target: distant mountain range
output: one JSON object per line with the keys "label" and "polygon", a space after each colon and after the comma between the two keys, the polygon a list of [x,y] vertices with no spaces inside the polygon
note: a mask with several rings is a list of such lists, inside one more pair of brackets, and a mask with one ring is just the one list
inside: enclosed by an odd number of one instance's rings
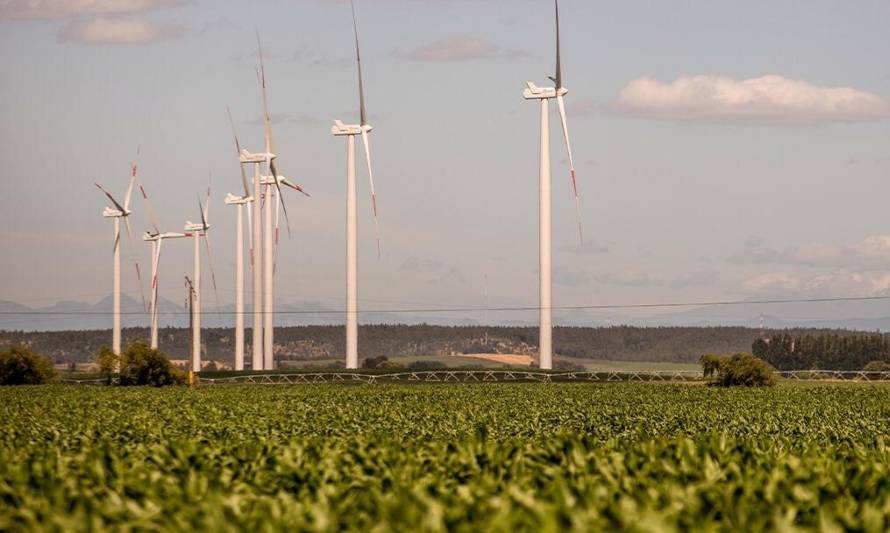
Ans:
{"label": "distant mountain range", "polygon": [[[798,302],[774,304],[748,304],[703,306],[659,315],[633,316],[619,309],[607,316],[600,310],[554,311],[554,322],[559,325],[592,327],[623,324],[638,326],[729,326],[758,327],[762,316],[764,326],[771,329],[799,327],[812,328],[837,328],[871,331],[890,331],[890,300],[867,300],[835,302]],[[112,300],[110,295],[95,303],[63,301],[44,307],[31,307],[8,300],[0,300],[0,331],[46,331],[110,329]],[[424,324],[448,326],[470,326],[490,322],[494,325],[515,326],[535,326],[537,321],[526,312],[502,313],[485,320],[466,315],[480,316],[480,312],[452,313],[375,312],[369,311],[361,314],[361,322],[365,324]],[[342,324],[342,316],[336,309],[318,302],[286,303],[277,305],[276,326],[300,326]],[[188,327],[188,310],[183,304],[161,298],[160,326]],[[148,315],[141,302],[122,294],[122,326],[127,327],[145,327],[148,323]],[[232,327],[234,306],[230,305],[220,307],[205,304],[202,324],[207,327]]]}

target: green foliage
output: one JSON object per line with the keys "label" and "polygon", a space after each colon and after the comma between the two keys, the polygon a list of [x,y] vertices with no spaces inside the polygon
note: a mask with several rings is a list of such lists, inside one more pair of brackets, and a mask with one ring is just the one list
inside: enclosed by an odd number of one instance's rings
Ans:
{"label": "green foliage", "polygon": [[763,389],[621,383],[598,386],[586,384],[524,384],[250,387],[167,388],[52,387],[0,389],[0,531],[44,530],[463,531],[764,531],[824,530],[885,531],[890,527],[890,450],[884,437],[890,433],[890,387],[869,385],[779,387]]}
{"label": "green foliage", "polygon": [[717,376],[714,384],[725,387],[736,386],[759,387],[774,386],[776,382],[773,368],[763,360],[750,354],[739,353],[723,358],[717,358]]}
{"label": "green foliage", "polygon": [[[552,364],[555,370],[570,372],[583,372],[587,370],[583,365],[569,361],[561,360],[557,360]],[[532,367],[536,366],[535,363],[532,363]]]}
{"label": "green foliage", "polygon": [[362,368],[366,368],[370,369],[377,368],[383,368],[389,364],[389,360],[387,356],[380,356],[376,357],[371,357],[365,358],[362,362]]}
{"label": "green foliage", "polygon": [[101,376],[105,379],[107,384],[111,384],[114,375],[118,370],[120,363],[120,358],[109,346],[102,346],[96,353],[94,357],[94,361]]}
{"label": "green foliage", "polygon": [[871,371],[886,372],[890,372],[890,364],[886,361],[871,361],[863,367],[863,371]]}
{"label": "green foliage", "polygon": [[[702,353],[731,353],[750,350],[752,339],[758,338],[758,329],[738,327],[559,327],[554,328],[553,340],[555,353],[563,356],[622,361],[674,362],[695,363]],[[536,352],[538,341],[538,327],[474,326],[440,326],[421,324],[417,325],[360,325],[359,340],[364,357],[445,355],[453,353],[514,353],[530,355]],[[90,362],[93,353],[111,338],[108,330],[87,331],[27,332],[0,331],[0,343],[26,344],[58,361]],[[345,332],[343,326],[276,327],[276,361],[305,361],[341,358],[345,344]],[[233,351],[233,329],[205,328],[201,331],[206,360],[231,361]],[[160,333],[161,348],[167,353],[184,358],[190,353],[190,336],[188,328],[161,328]],[[144,328],[124,328],[124,341],[149,338],[149,331]],[[833,331],[823,329],[787,330],[790,335],[819,334]],[[856,332],[838,331],[837,335],[850,336]]]}
{"label": "green foliage", "polygon": [[440,361],[432,360],[428,361],[424,360],[418,360],[412,362],[408,364],[407,369],[412,370],[439,370],[449,368],[444,362]]}
{"label": "green foliage", "polygon": [[145,343],[141,341],[135,341],[127,344],[120,357],[120,384],[125,386],[132,385],[148,385],[158,387],[177,384],[184,384],[186,380],[185,374],[181,371],[176,369],[162,352],[152,349]]}
{"label": "green foliage", "polygon": [[14,346],[7,350],[0,352],[0,385],[11,385],[42,384],[54,381],[56,374],[52,361],[32,351],[28,348],[20,346]]}
{"label": "green foliage", "polygon": [[890,337],[883,334],[842,334],[836,331],[831,333],[796,335],[787,332],[775,335],[768,339],[758,339],[752,346],[752,353],[766,361],[779,370],[798,370],[815,369],[838,370],[859,370],[871,361],[890,361]]}
{"label": "green foliage", "polygon": [[714,354],[705,354],[700,357],[699,362],[702,367],[704,377],[707,378],[712,377],[716,375],[723,359],[719,356]]}

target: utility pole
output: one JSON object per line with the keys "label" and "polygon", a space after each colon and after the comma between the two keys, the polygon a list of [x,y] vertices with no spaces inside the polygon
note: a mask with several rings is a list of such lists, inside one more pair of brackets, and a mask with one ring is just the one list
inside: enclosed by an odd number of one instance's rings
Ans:
{"label": "utility pole", "polygon": [[188,380],[189,386],[194,386],[195,382],[195,377],[194,366],[198,360],[198,355],[195,351],[195,340],[197,332],[195,326],[194,301],[195,303],[195,289],[193,284],[189,277],[185,275],[185,285],[187,289],[187,300],[189,312],[189,322],[191,342],[191,351],[190,360],[188,366]]}

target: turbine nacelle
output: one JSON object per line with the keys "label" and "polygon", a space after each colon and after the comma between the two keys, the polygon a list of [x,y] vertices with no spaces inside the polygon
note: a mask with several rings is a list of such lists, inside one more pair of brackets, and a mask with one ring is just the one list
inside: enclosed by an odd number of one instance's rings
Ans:
{"label": "turbine nacelle", "polygon": [[548,99],[566,95],[569,91],[564,87],[538,87],[532,81],[527,81],[527,87],[523,91],[523,97],[526,99]]}
{"label": "turbine nacelle", "polygon": [[210,225],[208,224],[194,223],[190,221],[186,221],[184,228],[186,232],[200,233],[210,229]]}
{"label": "turbine nacelle", "polygon": [[270,153],[252,153],[245,149],[242,149],[239,155],[240,162],[243,164],[252,163],[263,163],[267,161],[271,161],[277,157],[276,154]]}
{"label": "turbine nacelle", "polygon": [[237,196],[231,193],[228,193],[224,200],[225,204],[230,205],[240,205],[249,203],[254,200],[253,196]]}
{"label": "turbine nacelle", "polygon": [[190,233],[179,233],[173,232],[155,233],[145,232],[143,235],[143,241],[149,242],[156,241],[160,241],[164,239],[189,237],[192,236]]}
{"label": "turbine nacelle", "polygon": [[106,206],[103,211],[102,214],[103,217],[112,218],[125,217],[130,215],[132,211],[128,210],[122,211],[121,210],[109,207]]}
{"label": "turbine nacelle", "polygon": [[283,185],[291,188],[307,196],[311,196],[300,186],[295,183],[285,176],[279,174],[277,177],[269,175],[260,175],[260,185]]}
{"label": "turbine nacelle", "polygon": [[373,128],[370,124],[356,125],[347,125],[339,120],[335,120],[331,130],[332,134],[336,136],[355,135],[360,135],[364,132],[370,132]]}

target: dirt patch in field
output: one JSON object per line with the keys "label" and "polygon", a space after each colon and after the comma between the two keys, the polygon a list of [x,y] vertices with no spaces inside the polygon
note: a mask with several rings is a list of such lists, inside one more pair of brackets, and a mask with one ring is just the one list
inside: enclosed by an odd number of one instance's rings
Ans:
{"label": "dirt patch in field", "polygon": [[508,354],[460,354],[459,357],[474,358],[481,359],[503,364],[526,366],[530,365],[533,361],[533,357],[528,355]]}

